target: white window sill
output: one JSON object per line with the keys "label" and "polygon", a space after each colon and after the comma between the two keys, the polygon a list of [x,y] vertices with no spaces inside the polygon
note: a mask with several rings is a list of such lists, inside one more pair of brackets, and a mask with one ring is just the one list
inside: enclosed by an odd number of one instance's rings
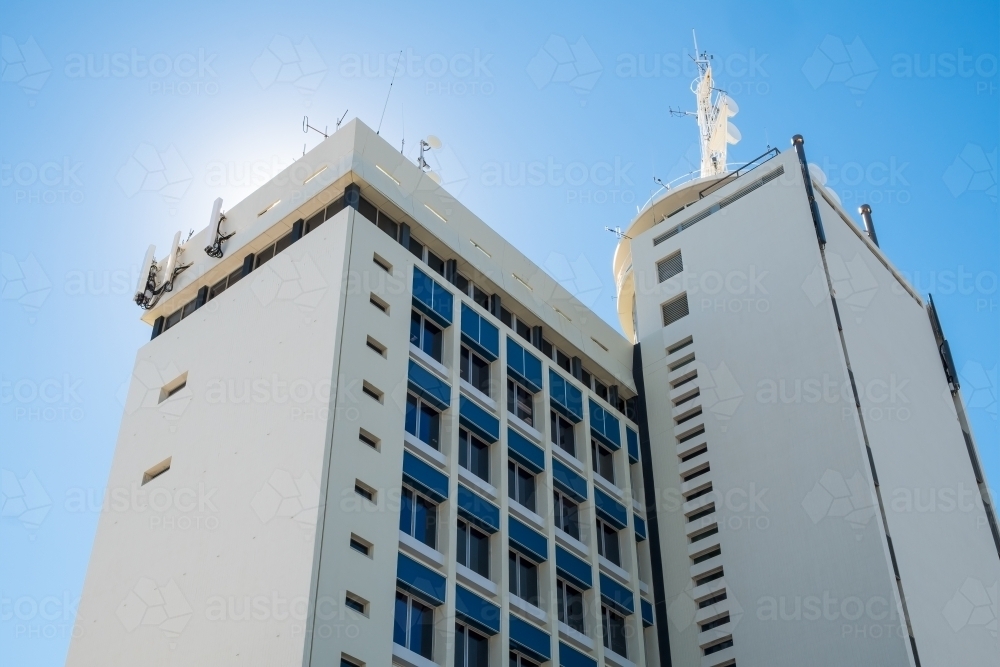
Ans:
{"label": "white window sill", "polygon": [[404,667],[438,667],[436,663],[423,657],[416,653],[398,644],[393,643],[392,648],[392,664]]}
{"label": "white window sill", "polygon": [[605,662],[616,667],[635,667],[636,664],[619,655],[610,649],[605,649],[604,654]]}
{"label": "white window sill", "polygon": [[611,482],[595,472],[594,477],[594,483],[607,493],[617,497],[620,500],[624,500],[624,491]]}
{"label": "white window sill", "polygon": [[496,401],[483,393],[465,380],[460,378],[459,385],[462,391],[472,399],[479,403],[493,412],[496,413],[498,409]]}
{"label": "white window sill", "polygon": [[643,581],[639,578],[638,585],[641,593],[648,595],[650,594],[649,586]]}
{"label": "white window sill", "polygon": [[567,452],[557,445],[553,444],[551,448],[554,457],[558,458],[561,462],[565,463],[574,468],[581,474],[585,474],[585,468],[583,463],[574,456]]}
{"label": "white window sill", "polygon": [[411,343],[410,344],[409,351],[411,357],[415,359],[439,376],[445,381],[450,383],[449,373],[447,368],[440,362],[434,359],[428,354]]}
{"label": "white window sill", "polygon": [[541,530],[545,531],[545,521],[541,516],[512,499],[508,499],[508,511],[516,517],[534,525]]}
{"label": "white window sill", "polygon": [[563,546],[585,559],[589,559],[589,548],[586,544],[574,538],[564,531],[556,527],[555,533],[556,541]]}
{"label": "white window sill", "polygon": [[644,517],[645,513],[645,509],[641,503],[637,500],[633,498],[632,501],[632,505],[634,513]]}
{"label": "white window sill", "polygon": [[628,572],[619,566],[616,565],[604,557],[599,555],[598,558],[598,563],[601,570],[607,574],[617,579],[622,583],[628,585],[630,582],[631,578]]}
{"label": "white window sill", "polygon": [[456,563],[456,576],[458,581],[466,586],[490,597],[496,597],[498,593],[498,589],[497,584],[493,582],[460,563]]}
{"label": "white window sill", "polygon": [[577,645],[575,646],[586,651],[592,651],[594,647],[594,641],[586,635],[575,630],[566,624],[560,621],[558,627],[560,638],[566,640],[571,644]]}
{"label": "white window sill", "polygon": [[543,625],[547,623],[547,614],[539,608],[511,593],[508,597],[510,608],[519,612],[531,620]]}
{"label": "white window sill", "polygon": [[512,413],[508,411],[508,424],[513,427],[527,437],[538,443],[542,443],[543,439],[542,434],[537,430],[522,420]]}
{"label": "white window sill", "polygon": [[443,470],[447,470],[447,458],[440,452],[408,432],[404,431],[404,444],[405,448],[431,464]]}
{"label": "white window sill", "polygon": [[443,554],[435,549],[421,542],[415,538],[399,530],[399,549],[435,567],[444,567],[445,560]]}
{"label": "white window sill", "polygon": [[498,492],[495,487],[476,475],[459,465],[458,470],[458,474],[460,481],[464,482],[467,486],[472,486],[494,500],[498,500]]}

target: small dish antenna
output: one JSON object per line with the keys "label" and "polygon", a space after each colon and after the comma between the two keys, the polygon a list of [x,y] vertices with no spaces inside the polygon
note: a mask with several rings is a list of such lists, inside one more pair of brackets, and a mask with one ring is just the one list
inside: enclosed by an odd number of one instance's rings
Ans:
{"label": "small dish antenna", "polygon": [[[420,141],[420,151],[417,163],[417,165],[421,170],[426,172],[430,170],[430,166],[427,162],[424,156],[426,151],[440,149],[442,146],[442,142],[434,135],[429,135]],[[438,178],[435,182],[440,182]]]}
{"label": "small dish antenna", "polygon": [[155,260],[155,246],[151,245],[147,250],[134,297],[135,303],[145,310],[149,310],[155,306],[164,292],[171,292],[175,277],[191,266],[191,263],[178,266],[178,261],[185,249],[180,243],[180,230],[173,237],[170,253],[164,261],[163,273],[164,277],[163,282],[159,285],[155,284],[161,267]]}

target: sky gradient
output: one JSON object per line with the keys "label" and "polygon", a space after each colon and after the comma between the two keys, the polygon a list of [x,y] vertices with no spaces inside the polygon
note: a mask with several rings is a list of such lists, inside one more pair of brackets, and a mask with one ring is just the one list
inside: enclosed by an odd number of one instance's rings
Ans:
{"label": "sky gradient", "polygon": [[809,160],[821,166],[849,212],[871,203],[882,249],[921,293],[933,295],[961,377],[970,418],[990,482],[1000,480],[1000,431],[997,424],[997,366],[1000,355],[1000,232],[997,203],[1000,13],[996,3],[878,3],[715,3],[710,13],[694,2],[598,7],[533,3],[179,3],[1,3],[0,152],[0,491],[0,665],[47,666],[63,664],[93,539],[135,354],[151,333],[131,298],[145,247],[165,248],[176,230],[202,229],[216,196],[233,206],[321,139],[301,131],[303,115],[321,129],[356,116],[414,159],[419,139],[433,133],[444,145],[429,157],[449,191],[617,328],[611,260],[616,240],[604,227],[625,227],[656,186],[691,171],[697,160],[695,120],[670,116],[669,108],[693,109],[692,28],[701,48],[714,54],[715,81],[739,102],[742,142],[730,150],[730,161],[746,161],[803,133]]}

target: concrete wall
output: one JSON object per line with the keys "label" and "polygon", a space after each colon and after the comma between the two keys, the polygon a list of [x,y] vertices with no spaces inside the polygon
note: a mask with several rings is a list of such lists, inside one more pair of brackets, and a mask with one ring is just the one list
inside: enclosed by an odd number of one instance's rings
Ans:
{"label": "concrete wall", "polygon": [[[297,664],[301,661],[309,601],[321,464],[325,449],[332,366],[339,341],[341,288],[349,214],[345,211],[139,350],[108,485],[110,499],[100,520],[78,616],[79,636],[72,642],[67,665],[121,664]],[[161,387],[187,372],[187,387],[160,403]],[[141,487],[144,471],[170,457],[170,470]]]}
{"label": "concrete wall", "polygon": [[[692,600],[693,575],[710,563],[693,567],[685,532],[691,528],[679,499],[680,472],[702,458],[709,462],[715,496],[716,516],[699,521],[717,521],[728,608],[734,646],[726,652],[741,665],[806,664],[910,665],[893,577],[858,420],[842,412],[848,404],[840,397],[849,380],[832,308],[821,282],[818,302],[811,302],[807,279],[823,268],[794,152],[787,152],[684,212],[692,216],[780,165],[785,174],[654,248],[650,239],[667,229],[655,227],[632,241],[648,410],[660,497],[658,502],[674,664],[694,664],[701,659],[698,607]],[[695,352],[708,452],[685,464],[679,459],[675,434],[697,420],[675,427],[669,395],[670,362]],[[687,289],[692,313],[664,329],[659,304]],[[656,262],[679,249],[683,252],[685,274],[663,284],[656,283]],[[694,344],[668,358],[666,347],[692,335]],[[877,618],[852,620],[858,603],[871,605]],[[836,493],[856,488],[836,505],[820,480],[834,484]],[[824,382],[834,387],[831,399],[805,389],[823,387]],[[717,664],[718,654],[701,664]]]}
{"label": "concrete wall", "polygon": [[823,198],[820,207],[828,239],[827,254],[855,380],[859,389],[862,416],[873,455],[888,524],[919,656],[923,667],[955,664],[959,655],[963,664],[990,664],[1000,653],[997,635],[971,619],[970,611],[975,599],[1000,580],[1000,563],[925,307],[914,298],[880,260],[880,253]]}

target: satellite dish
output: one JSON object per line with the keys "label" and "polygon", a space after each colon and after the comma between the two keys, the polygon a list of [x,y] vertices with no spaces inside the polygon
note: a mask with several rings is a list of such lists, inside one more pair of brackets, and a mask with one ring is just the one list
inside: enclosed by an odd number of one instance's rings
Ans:
{"label": "satellite dish", "polygon": [[134,298],[138,302],[142,299],[151,297],[153,293],[146,294],[147,286],[154,264],[155,246],[150,244],[145,255],[139,275]]}
{"label": "satellite dish", "polygon": [[727,126],[727,143],[732,144],[738,143],[741,139],[741,133],[735,125],[728,123]]}
{"label": "satellite dish", "polygon": [[730,97],[727,97],[726,104],[728,112],[729,117],[735,116],[739,112],[739,108],[735,100]]}
{"label": "satellite dish", "polygon": [[432,180],[439,185],[441,184],[441,178],[439,174],[433,171],[429,171],[431,172],[427,172],[428,177]]}
{"label": "satellite dish", "polygon": [[813,180],[817,182],[821,185],[825,186],[827,182],[827,177],[820,167],[814,163],[809,163],[808,166],[809,173]]}
{"label": "satellite dish", "polygon": [[434,135],[428,135],[425,141],[432,149],[437,149],[441,148],[442,144],[439,138]]}

